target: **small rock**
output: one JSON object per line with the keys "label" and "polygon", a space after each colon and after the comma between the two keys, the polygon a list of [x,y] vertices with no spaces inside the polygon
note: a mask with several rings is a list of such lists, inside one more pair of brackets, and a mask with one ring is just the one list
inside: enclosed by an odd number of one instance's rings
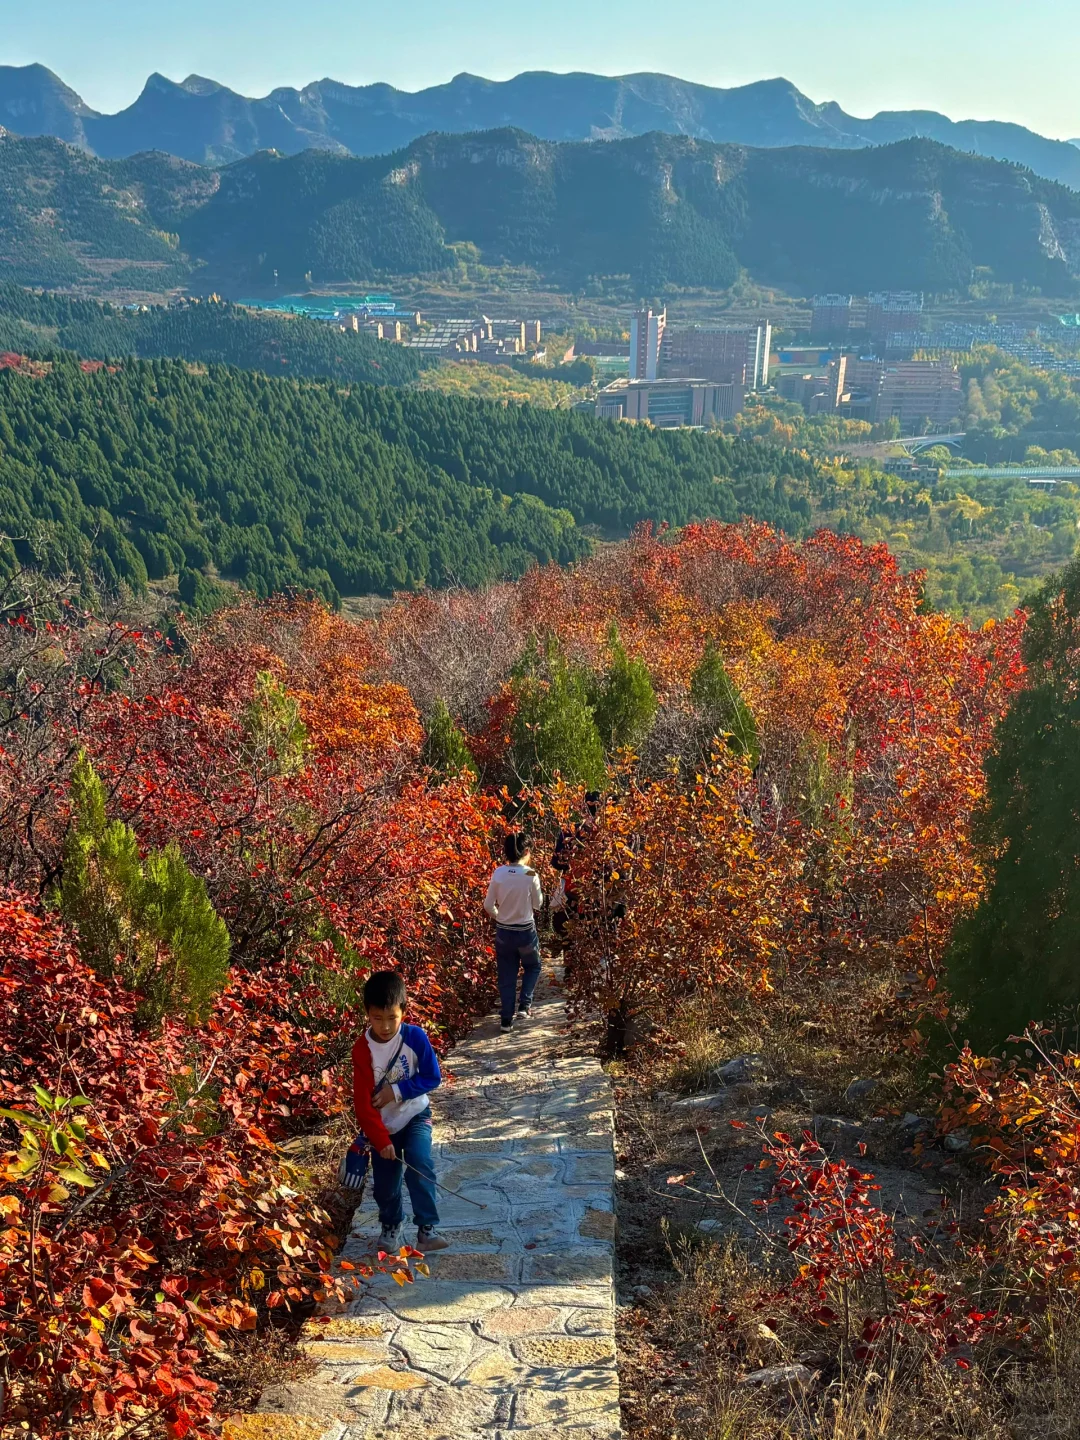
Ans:
{"label": "small rock", "polygon": [[960,1128],[946,1135],[943,1142],[945,1150],[955,1154],[962,1153],[971,1147],[971,1132],[965,1128]]}
{"label": "small rock", "polygon": [[699,1094],[685,1097],[674,1102],[671,1109],[690,1110],[724,1108],[731,1103],[731,1097],[725,1092],[714,1092],[716,1093]]}
{"label": "small rock", "polygon": [[711,1234],[724,1230],[725,1226],[725,1222],[717,1218],[705,1218],[696,1222],[696,1228],[707,1234]]}
{"label": "small rock", "polygon": [[740,1380],[740,1384],[766,1388],[784,1385],[792,1386],[807,1387],[813,1384],[817,1378],[816,1372],[801,1364],[788,1364],[764,1368],[746,1375]]}
{"label": "small rock", "polygon": [[850,1103],[860,1101],[868,1097],[877,1087],[877,1081],[872,1078],[857,1078],[851,1081],[844,1094],[844,1099]]}
{"label": "small rock", "polygon": [[646,1300],[652,1298],[654,1292],[650,1286],[642,1284],[633,1287],[631,1292],[637,1299]]}
{"label": "small rock", "polygon": [[908,1111],[900,1122],[899,1128],[902,1133],[913,1133],[929,1128],[930,1122],[927,1118]]}
{"label": "small rock", "polygon": [[621,1169],[616,1168],[614,1171],[614,1179],[617,1181],[623,1181],[627,1179],[627,1172]]}
{"label": "small rock", "polygon": [[763,1057],[756,1053],[749,1053],[735,1058],[718,1067],[715,1073],[726,1085],[759,1083],[767,1079],[766,1067]]}

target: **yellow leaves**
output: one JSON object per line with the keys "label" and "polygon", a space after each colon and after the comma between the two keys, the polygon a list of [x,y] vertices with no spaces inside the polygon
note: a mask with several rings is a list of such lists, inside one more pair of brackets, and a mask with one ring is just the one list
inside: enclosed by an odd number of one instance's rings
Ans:
{"label": "yellow leaves", "polygon": [[248,1277],[249,1287],[256,1291],[260,1291],[265,1288],[266,1280],[265,1273],[258,1267],[252,1269]]}

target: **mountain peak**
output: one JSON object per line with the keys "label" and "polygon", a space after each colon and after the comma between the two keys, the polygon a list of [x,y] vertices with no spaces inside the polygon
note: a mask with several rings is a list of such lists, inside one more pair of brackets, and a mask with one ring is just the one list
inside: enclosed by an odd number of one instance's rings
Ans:
{"label": "mountain peak", "polygon": [[0,121],[17,134],[54,136],[105,157],[120,157],[153,148],[199,163],[220,164],[270,148],[289,155],[309,148],[366,156],[392,153],[425,134],[517,128],[549,141],[611,139],[657,132],[753,147],[809,146],[850,149],[924,136],[965,151],[1024,165],[1038,174],[1080,189],[1080,154],[1076,143],[1047,139],[1017,125],[952,120],[934,112],[883,112],[867,119],[853,117],[834,101],[814,102],[782,75],[724,89],[647,71],[621,76],[535,70],[498,82],[463,70],[446,82],[412,93],[382,83],[354,86],[328,79],[296,89],[284,86],[261,98],[247,98],[209,77],[192,74],[179,83],[155,71],[135,104],[115,115],[98,115],[44,66],[0,67]]}

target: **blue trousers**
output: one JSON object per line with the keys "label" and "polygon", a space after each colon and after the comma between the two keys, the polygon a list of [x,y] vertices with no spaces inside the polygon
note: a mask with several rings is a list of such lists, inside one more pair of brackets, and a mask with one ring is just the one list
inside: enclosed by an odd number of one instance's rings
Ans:
{"label": "blue trousers", "polygon": [[521,971],[520,1006],[529,1006],[541,974],[539,942],[535,928],[519,930],[497,927],[495,934],[495,949],[502,1021],[507,1022],[514,1018],[518,975]]}
{"label": "blue trousers", "polygon": [[439,1219],[436,1201],[435,1173],[432,1157],[432,1114],[429,1108],[414,1117],[401,1129],[390,1136],[396,1152],[408,1162],[408,1168],[397,1159],[391,1161],[383,1160],[376,1150],[372,1152],[373,1192],[381,1224],[388,1227],[400,1225],[404,1219],[402,1188],[404,1179],[412,1203],[414,1223],[421,1229],[436,1227]]}

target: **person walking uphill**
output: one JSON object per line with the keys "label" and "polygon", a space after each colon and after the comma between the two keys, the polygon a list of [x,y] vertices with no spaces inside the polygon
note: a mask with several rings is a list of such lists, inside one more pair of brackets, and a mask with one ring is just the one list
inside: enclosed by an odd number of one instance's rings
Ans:
{"label": "person walking uphill", "polygon": [[529,849],[521,833],[510,833],[504,838],[504,850],[507,863],[498,867],[492,875],[484,903],[485,911],[496,921],[495,947],[501,1008],[501,1026],[503,1033],[513,1029],[518,975],[521,970],[520,997],[517,1001],[517,1015],[528,1016],[541,971],[540,951],[535,918],[544,901],[538,875],[531,867]]}
{"label": "person walking uphill", "polygon": [[432,1156],[432,1115],[427,1095],[442,1083],[438,1061],[427,1035],[420,1027],[403,1023],[408,996],[402,978],[392,971],[379,971],[368,977],[362,994],[368,1024],[352,1049],[354,1105],[357,1123],[371,1146],[373,1189],[381,1224],[380,1248],[388,1252],[400,1249],[404,1216],[401,1185],[407,1184],[417,1231],[417,1249],[427,1253],[448,1248],[451,1242],[438,1233],[435,1173]]}

